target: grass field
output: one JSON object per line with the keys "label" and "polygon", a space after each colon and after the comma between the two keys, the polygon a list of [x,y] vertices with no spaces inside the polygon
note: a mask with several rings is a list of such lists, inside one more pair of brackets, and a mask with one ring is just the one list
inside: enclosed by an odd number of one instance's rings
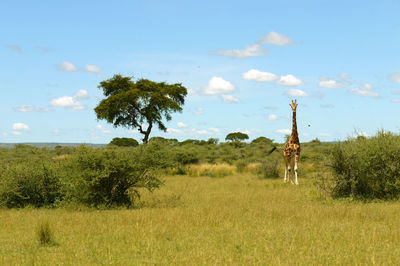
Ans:
{"label": "grass field", "polygon": [[[138,264],[169,264],[192,265],[219,264],[275,264],[400,264],[400,202],[367,203],[320,199],[313,180],[300,178],[300,186],[284,184],[281,179],[261,179],[249,174],[237,174],[220,178],[177,176],[164,177],[166,185],[152,194],[143,194],[140,208],[128,210],[58,209],[0,209],[0,265],[80,265],[103,264],[133,265]],[[54,234],[54,242],[49,245],[40,245],[37,235],[38,224],[48,221]]]}

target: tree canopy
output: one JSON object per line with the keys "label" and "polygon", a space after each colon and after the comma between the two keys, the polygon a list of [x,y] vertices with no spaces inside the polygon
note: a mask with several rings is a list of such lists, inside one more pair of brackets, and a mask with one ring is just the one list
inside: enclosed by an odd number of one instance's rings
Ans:
{"label": "tree canopy", "polygon": [[128,147],[134,147],[139,145],[139,144],[135,139],[131,138],[120,138],[116,137],[112,139],[112,141],[108,144],[112,145]]}
{"label": "tree canopy", "polygon": [[247,134],[240,132],[232,132],[234,133],[230,133],[226,136],[225,140],[228,141],[240,141],[244,140],[249,139],[249,136]]}
{"label": "tree canopy", "polygon": [[168,84],[164,82],[156,82],[145,79],[140,79],[136,81],[132,81],[132,77],[125,77],[118,74],[107,80],[102,81],[98,87],[103,90],[103,94],[108,98],[101,100],[95,110],[98,119],[105,119],[108,123],[112,123],[115,127],[120,126],[136,129],[143,135],[143,142],[147,144],[152,128],[156,125],[161,131],[166,131],[167,129],[162,119],[171,120],[171,113],[177,112],[181,112],[187,93],[187,89],[179,83],[175,84]]}

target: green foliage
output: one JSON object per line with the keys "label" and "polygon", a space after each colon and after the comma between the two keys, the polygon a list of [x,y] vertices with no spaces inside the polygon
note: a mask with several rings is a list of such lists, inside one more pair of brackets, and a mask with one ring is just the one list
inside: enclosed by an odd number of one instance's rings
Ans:
{"label": "green foliage", "polygon": [[69,200],[95,207],[102,206],[108,207],[113,206],[130,206],[134,204],[134,200],[140,196],[139,188],[144,188],[151,191],[159,187],[163,183],[156,177],[156,170],[167,166],[162,150],[158,149],[151,145],[134,148],[104,149],[96,149],[85,147],[80,147],[77,151],[75,155],[66,160],[66,167],[72,171],[65,177],[66,187],[66,196]]}
{"label": "green foliage", "polygon": [[250,138],[249,137],[247,134],[240,132],[232,132],[234,133],[230,133],[226,136],[225,140],[228,141],[242,141]]}
{"label": "green foliage", "polygon": [[134,147],[139,145],[139,144],[135,139],[131,138],[120,138],[116,137],[112,139],[112,141],[108,144],[113,145],[127,147]]}
{"label": "green foliage", "polygon": [[250,143],[253,144],[258,144],[267,145],[271,145],[273,144],[273,140],[265,137],[259,137],[255,139]]}
{"label": "green foliage", "polygon": [[398,198],[400,195],[400,136],[385,132],[380,130],[375,137],[365,138],[366,137],[352,139],[336,144],[333,149],[331,161],[334,177],[334,186],[331,193],[335,197],[347,197],[351,196],[355,198],[368,199],[376,198],[381,199],[387,199]]}
{"label": "green foliage", "polygon": [[199,158],[196,152],[192,150],[180,149],[181,150],[177,150],[174,154],[175,154],[175,161],[180,164],[184,165],[197,163],[199,162]]}
{"label": "green foliage", "polygon": [[24,207],[28,205],[31,205],[35,207],[50,206],[63,199],[63,197],[57,164],[52,161],[46,161],[30,159],[26,158],[27,160],[23,162],[15,161],[9,164],[0,171],[0,205],[8,207]]}
{"label": "green foliage", "polygon": [[[161,131],[166,131],[166,127],[163,121],[164,117],[167,121],[171,120],[171,113],[176,112],[181,112],[187,93],[187,89],[180,84],[168,84],[164,82],[157,83],[146,79],[140,79],[135,82],[131,80],[131,77],[125,77],[118,74],[109,79],[101,82],[99,87],[107,98],[102,100],[95,109],[96,114],[98,119],[105,119],[108,123],[112,123],[115,127],[120,126],[131,128],[137,128],[140,133],[144,135],[143,142],[147,143],[152,128],[155,124]],[[148,126],[144,130],[144,124]]]}

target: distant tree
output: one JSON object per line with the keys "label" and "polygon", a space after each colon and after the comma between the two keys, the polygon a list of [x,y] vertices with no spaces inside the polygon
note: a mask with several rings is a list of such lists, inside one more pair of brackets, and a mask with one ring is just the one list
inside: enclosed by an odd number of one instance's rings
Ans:
{"label": "distant tree", "polygon": [[135,139],[131,138],[121,138],[115,137],[117,138],[113,138],[113,140],[109,143],[110,145],[123,146],[127,147],[130,146],[137,146],[140,144]]}
{"label": "distant tree", "polygon": [[163,121],[164,117],[167,121],[171,120],[171,113],[177,112],[181,112],[187,93],[187,89],[179,83],[175,84],[168,84],[164,82],[156,82],[145,79],[140,79],[134,82],[131,77],[126,77],[118,74],[107,80],[102,81],[98,87],[103,90],[103,93],[107,98],[100,101],[95,110],[98,119],[105,119],[108,123],[112,123],[115,127],[120,126],[136,129],[143,135],[143,143],[147,143],[153,126],[157,125],[159,129],[165,132],[167,129]]}
{"label": "distant tree", "polygon": [[316,138],[312,140],[311,143],[315,143],[319,144],[322,142],[317,138]]}
{"label": "distant tree", "polygon": [[218,144],[219,140],[218,138],[210,138],[207,140],[207,144]]}
{"label": "distant tree", "polygon": [[240,132],[232,132],[234,133],[230,133],[226,136],[225,140],[228,141],[242,141],[250,138],[249,137],[247,134]]}
{"label": "distant tree", "polygon": [[153,137],[151,138],[150,138],[149,142],[157,142],[171,145],[175,145],[179,142],[178,141],[177,139],[171,139],[160,137]]}
{"label": "distant tree", "polygon": [[273,140],[262,136],[260,137],[259,137],[255,139],[250,143],[253,144],[264,144],[268,145],[269,144],[273,144]]}

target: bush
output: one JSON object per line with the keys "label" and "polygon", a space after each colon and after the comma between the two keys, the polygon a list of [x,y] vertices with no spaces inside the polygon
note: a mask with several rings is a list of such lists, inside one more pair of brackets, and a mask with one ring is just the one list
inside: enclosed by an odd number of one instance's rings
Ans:
{"label": "bush", "polygon": [[163,167],[166,167],[167,163],[163,154],[163,150],[150,144],[134,148],[104,149],[96,149],[85,147],[80,147],[74,155],[66,159],[66,167],[71,170],[65,178],[67,196],[69,201],[76,201],[93,207],[103,206],[107,207],[114,206],[130,206],[134,204],[135,198],[140,197],[139,189],[144,188],[151,191],[159,187],[162,183],[156,176],[156,170]]}
{"label": "bush", "polygon": [[37,160],[30,160],[23,162],[15,162],[11,163],[0,172],[0,205],[10,207],[24,207],[28,205],[31,205],[35,207],[50,206],[58,201],[62,200],[63,195],[57,166],[57,162]]}
{"label": "bush", "polygon": [[271,157],[267,160],[264,160],[258,167],[258,172],[257,170],[258,175],[262,178],[278,178],[279,176],[279,169],[278,167],[280,160],[278,160],[278,158]]}
{"label": "bush", "polygon": [[195,151],[185,150],[179,150],[175,152],[175,158],[176,162],[182,165],[193,164],[200,162],[199,161],[199,157],[198,159],[197,154]]}
{"label": "bush", "polygon": [[367,199],[377,198],[380,199],[387,199],[398,198],[400,194],[400,136],[381,131],[375,137],[367,138],[358,138],[352,139],[336,144],[333,149],[331,157],[331,161],[334,177],[334,186],[331,193],[333,197],[347,197],[351,196],[356,198]]}

